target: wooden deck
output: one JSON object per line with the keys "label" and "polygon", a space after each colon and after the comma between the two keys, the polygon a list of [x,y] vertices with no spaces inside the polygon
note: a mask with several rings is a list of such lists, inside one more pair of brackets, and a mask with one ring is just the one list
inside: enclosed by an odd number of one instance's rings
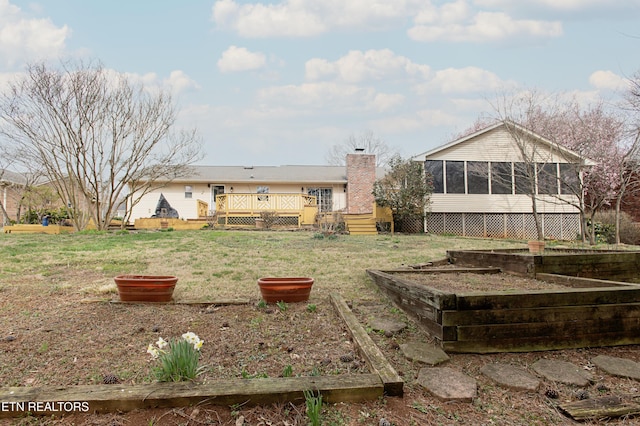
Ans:
{"label": "wooden deck", "polygon": [[217,224],[225,226],[246,227],[261,227],[260,219],[267,213],[271,213],[276,216],[275,226],[301,226],[314,224],[318,210],[315,197],[300,193],[270,193],[266,194],[246,193],[229,193],[227,194],[219,194],[216,198],[216,207],[215,212]]}

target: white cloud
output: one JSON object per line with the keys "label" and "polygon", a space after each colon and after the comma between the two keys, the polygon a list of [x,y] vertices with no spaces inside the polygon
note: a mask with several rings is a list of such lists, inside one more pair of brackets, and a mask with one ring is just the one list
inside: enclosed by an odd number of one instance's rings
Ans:
{"label": "white cloud", "polygon": [[170,88],[170,89],[174,94],[183,92],[190,89],[197,89],[201,87],[185,73],[181,70],[175,70],[171,72],[169,77],[163,80],[163,85]]}
{"label": "white cloud", "polygon": [[329,104],[334,108],[338,107],[342,108],[349,105],[359,104],[363,101],[373,99],[374,96],[373,89],[362,88],[354,85],[347,85],[330,82],[321,82],[319,83],[309,83],[298,85],[277,86],[261,89],[258,93],[258,100],[269,103],[274,102],[282,104],[286,104],[311,108],[326,108]]}
{"label": "white cloud", "polygon": [[408,30],[409,37],[417,41],[430,42],[443,40],[457,42],[489,42],[508,41],[515,37],[529,37],[542,38],[557,37],[562,35],[562,24],[558,21],[526,20],[515,19],[503,12],[490,12],[482,11],[471,15],[464,1],[453,4],[446,4],[438,10],[433,9],[428,13],[423,13],[417,16],[415,20],[416,25]]}
{"label": "white cloud", "polygon": [[128,80],[135,84],[139,84],[143,85],[144,89],[151,92],[156,92],[161,90],[168,91],[173,95],[177,95],[187,90],[199,88],[199,85],[181,70],[173,70],[167,78],[162,78],[153,72],[143,74],[133,73],[121,73],[112,69],[106,69],[107,74],[115,84],[120,74],[124,75]]}
{"label": "white cloud", "polygon": [[[422,109],[409,114],[385,117],[375,121],[375,125],[371,126],[385,133],[398,134],[413,132],[421,129],[425,130],[437,126],[450,126],[459,123],[459,117],[448,113],[440,109]],[[414,151],[408,154],[415,154]]]}
{"label": "white cloud", "polygon": [[449,94],[454,93],[473,93],[500,90],[515,86],[516,82],[507,81],[500,79],[495,73],[476,67],[466,67],[464,68],[449,68],[442,70],[436,72],[434,78],[427,82],[417,86],[420,93],[436,91]]}
{"label": "white cloud", "polygon": [[21,9],[5,0],[0,0],[0,54],[6,65],[11,65],[24,60],[35,60],[59,56],[65,47],[65,42],[72,32],[67,26],[57,27],[48,19],[30,19],[24,16]]}
{"label": "white cloud", "polygon": [[439,8],[436,6],[428,4],[415,16],[414,21],[415,24],[436,24],[443,25],[455,23],[469,18],[473,16],[472,10],[466,0],[459,0],[451,3],[445,3]]}
{"label": "white cloud", "polygon": [[[605,13],[615,10],[637,10],[640,5],[640,1],[636,0],[541,0],[527,0],[525,10],[533,10],[563,12],[580,12],[592,10],[598,10]],[[506,9],[514,9],[522,6],[521,2],[515,2],[512,0],[473,0],[475,4],[481,7],[486,7]]]}
{"label": "white cloud", "polygon": [[[247,4],[236,0],[217,0],[212,9],[212,19],[219,28],[232,30],[244,37],[310,37],[337,30],[377,30],[394,26],[402,26],[409,19],[413,19],[415,25],[408,30],[409,37],[415,40],[428,42],[442,40],[461,42],[480,42],[509,40],[514,37],[555,38],[562,34],[562,23],[556,20],[517,19],[506,11],[521,12],[531,9],[530,5],[514,4],[513,0],[457,0],[435,5],[429,0],[283,0],[273,3],[260,2]],[[573,7],[578,7],[579,0],[569,0]],[[547,0],[539,0],[538,8],[545,6]],[[590,3],[600,4],[601,0],[589,0]]]}
{"label": "white cloud", "polygon": [[593,72],[589,78],[589,83],[594,87],[598,89],[619,90],[625,90],[628,86],[628,81],[627,79],[616,74],[611,71],[600,70],[600,71]]}
{"label": "white cloud", "polygon": [[405,96],[398,94],[391,94],[379,93],[374,96],[372,103],[372,106],[379,112],[383,112],[391,110],[397,106],[401,105],[405,100]]}
{"label": "white cloud", "polygon": [[232,0],[218,0],[213,7],[213,19],[220,27],[230,27],[245,37],[296,36],[309,36],[319,34],[327,30],[321,19],[305,7],[304,2],[284,2],[277,4],[245,4],[241,5]]}
{"label": "white cloud", "polygon": [[305,65],[305,75],[307,80],[317,80],[336,77],[345,82],[355,83],[370,80],[378,80],[392,78],[406,78],[407,76],[425,78],[429,75],[430,68],[426,65],[416,64],[406,57],[397,55],[389,49],[380,49],[382,50],[352,51],[334,62],[316,58],[308,61]]}
{"label": "white cloud", "polygon": [[279,2],[267,4],[260,2],[253,4],[242,4],[233,0],[217,0],[212,9],[212,19],[220,28],[230,28],[244,37],[304,37],[315,36],[336,29],[370,28],[375,29],[383,28],[414,15],[426,0],[283,0]]}
{"label": "white cloud", "polygon": [[282,105],[286,108],[296,108],[300,114],[304,108],[309,111],[315,110],[330,111],[332,115],[339,112],[346,113],[371,112],[377,113],[388,111],[400,105],[405,101],[405,97],[400,94],[381,93],[370,87],[361,87],[356,85],[331,82],[315,82],[298,85],[275,86],[262,89],[258,92],[258,100],[261,105]]}
{"label": "white cloud", "polygon": [[222,55],[222,56],[217,63],[219,70],[224,73],[229,72],[248,71],[262,68],[266,63],[266,58],[264,54],[251,52],[246,48],[234,46],[230,46]]}

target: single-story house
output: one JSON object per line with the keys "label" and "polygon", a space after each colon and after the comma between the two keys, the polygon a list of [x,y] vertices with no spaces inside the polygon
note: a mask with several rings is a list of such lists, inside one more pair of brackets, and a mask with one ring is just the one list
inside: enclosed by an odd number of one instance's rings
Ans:
{"label": "single-story house", "polygon": [[306,205],[314,208],[315,213],[341,212],[345,214],[371,214],[373,207],[373,197],[371,193],[374,181],[384,176],[384,169],[376,167],[374,155],[359,153],[347,155],[347,166],[310,165],[306,166],[192,166],[193,173],[186,178],[174,180],[161,187],[146,194],[131,210],[131,219],[162,217],[180,218],[186,220],[201,220],[216,214],[218,223],[227,225],[254,226],[263,211],[276,211],[280,217],[281,223],[291,225],[299,225]]}
{"label": "single-story house", "polygon": [[531,190],[523,178],[527,166],[531,166],[535,172],[535,202],[545,238],[571,240],[580,235],[581,225],[579,211],[576,207],[579,199],[574,188],[569,188],[567,184],[578,181],[581,168],[593,163],[589,160],[542,137],[512,122],[499,122],[411,158],[424,163],[425,171],[433,176],[433,190],[429,212],[425,218],[425,231],[432,233],[447,233],[464,236],[533,239],[537,237],[532,205]]}

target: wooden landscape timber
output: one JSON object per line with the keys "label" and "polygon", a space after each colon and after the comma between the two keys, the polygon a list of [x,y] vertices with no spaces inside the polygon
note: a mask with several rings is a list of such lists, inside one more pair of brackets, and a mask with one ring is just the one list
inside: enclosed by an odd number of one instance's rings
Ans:
{"label": "wooden landscape timber", "polygon": [[[630,269],[616,272],[616,276],[631,281],[637,269],[640,253],[560,253],[557,259],[549,260],[550,255],[538,256],[517,253],[472,251],[468,256],[466,252],[449,252],[450,261],[462,261],[463,265],[481,264],[502,267],[517,275],[533,275],[538,279],[566,286],[566,289],[542,290],[463,292],[448,292],[411,281],[406,270],[367,270],[377,285],[399,307],[405,311],[423,328],[437,340],[445,351],[469,353],[522,352],[587,347],[640,344],[640,286],[625,282],[604,280],[602,274],[616,267],[624,267]],[[426,274],[460,272],[469,270],[448,267],[440,269],[414,270],[411,274]],[[585,265],[586,275],[599,275],[599,279],[572,276],[576,271],[576,265]],[[564,275],[565,265],[570,275]]]}
{"label": "wooden landscape timber", "polygon": [[612,396],[592,398],[584,400],[567,403],[559,406],[561,411],[576,421],[596,420],[627,416],[636,416],[640,414],[640,410],[639,397],[632,395]]}
{"label": "wooden landscape timber", "polygon": [[633,282],[639,280],[638,270],[640,270],[640,252],[632,251],[561,249],[547,249],[543,254],[533,255],[526,251],[518,249],[507,249],[503,250],[451,250],[446,252],[450,262],[459,266],[475,266],[480,265],[497,267],[503,271],[532,277],[540,273],[548,273],[579,277],[600,279],[612,281]]}
{"label": "wooden landscape timber", "polygon": [[404,381],[386,359],[380,350],[357,320],[355,316],[342,297],[336,293],[331,293],[331,301],[340,316],[346,324],[356,346],[367,363],[369,367],[379,376],[384,385],[384,394],[388,396],[403,396],[403,391]]}
{"label": "wooden landscape timber", "polygon": [[[266,405],[283,402],[304,403],[304,391],[320,392],[324,401],[331,403],[375,401],[384,395],[391,396],[402,396],[404,382],[368,335],[340,295],[331,294],[331,303],[345,323],[359,352],[365,360],[372,373],[344,375],[216,380],[205,384],[192,382],[162,383],[151,383],[131,385],[87,385],[67,386],[11,387],[0,389],[0,400],[4,404],[0,408],[0,418],[19,417],[30,413],[34,415],[63,415],[67,412],[124,412],[139,409],[177,407],[205,404],[222,406],[241,405]],[[210,301],[194,300],[174,302],[182,304],[205,304],[216,305],[246,303],[239,299]],[[85,303],[122,303],[101,299],[91,299]]]}
{"label": "wooden landscape timber", "polygon": [[65,414],[65,411],[81,411],[79,410],[66,410],[61,402],[70,403],[75,402],[88,404],[81,409],[89,413],[124,412],[138,409],[180,407],[204,404],[227,406],[236,404],[251,405],[267,405],[275,403],[291,401],[297,403],[304,402],[304,391],[320,392],[326,402],[361,402],[375,400],[383,395],[383,386],[379,376],[375,374],[359,374],[346,376],[328,376],[218,380],[212,383],[202,384],[187,382],[155,383],[131,385],[95,385],[31,387],[15,387],[5,388],[0,391],[0,398],[7,408],[0,410],[0,417],[17,417],[30,412],[35,415]]}

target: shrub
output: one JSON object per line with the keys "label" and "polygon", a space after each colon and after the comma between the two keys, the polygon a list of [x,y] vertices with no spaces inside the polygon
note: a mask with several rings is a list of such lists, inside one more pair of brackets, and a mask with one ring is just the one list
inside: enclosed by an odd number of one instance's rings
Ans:
{"label": "shrub", "polygon": [[23,214],[21,219],[22,223],[31,224],[41,224],[43,216],[49,216],[49,224],[59,224],[64,222],[68,217],[68,213],[65,209],[62,208],[58,209],[50,209],[38,210],[32,209],[28,210]]}
{"label": "shrub", "polygon": [[265,229],[270,229],[276,224],[277,224],[279,217],[277,212],[275,211],[261,211],[260,214],[260,218],[262,219],[263,223]]}
{"label": "shrub", "polygon": [[[596,241],[611,244],[615,244],[615,211],[611,210],[599,212],[594,216],[594,222],[596,234]],[[621,243],[636,245],[640,244],[640,229],[636,223],[632,220],[630,215],[622,211],[620,214],[620,231],[619,229]]]}

